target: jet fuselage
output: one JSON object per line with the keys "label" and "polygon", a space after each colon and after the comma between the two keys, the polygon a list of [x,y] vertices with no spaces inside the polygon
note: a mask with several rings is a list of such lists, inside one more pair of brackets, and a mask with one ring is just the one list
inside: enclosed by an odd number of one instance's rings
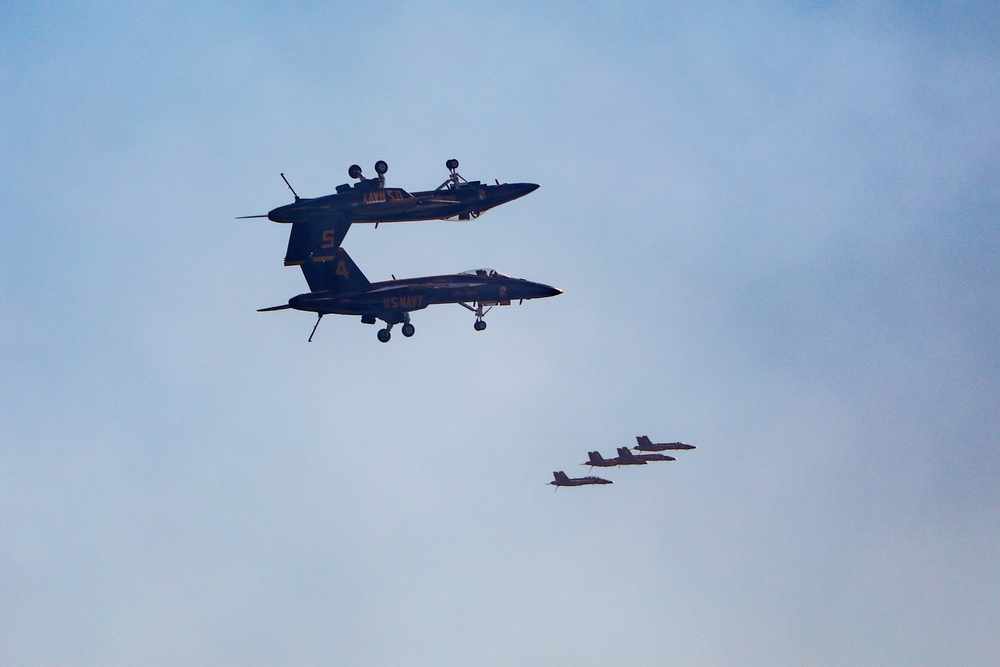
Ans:
{"label": "jet fuselage", "polygon": [[652,443],[647,436],[636,436],[637,444],[633,448],[638,451],[655,452],[660,452],[668,450],[689,450],[694,449],[696,447],[682,442],[662,443]]}
{"label": "jet fuselage", "polygon": [[359,315],[374,314],[388,322],[402,322],[404,313],[422,309],[434,304],[479,303],[485,305],[507,305],[513,301],[555,296],[563,292],[559,289],[548,285],[502,275],[480,275],[471,273],[422,277],[378,282],[354,289],[310,292],[290,298],[289,305],[294,309],[325,314]]}
{"label": "jet fuselage", "polygon": [[338,193],[315,198],[300,198],[293,203],[276,208],[269,212],[267,217],[277,223],[321,222],[333,219],[344,219],[358,223],[380,223],[418,221],[450,218],[469,219],[495,207],[526,195],[538,188],[538,184],[526,183],[488,185],[475,181],[452,188],[411,193],[399,188],[380,187],[377,179],[370,179],[351,186],[346,184],[338,187]]}

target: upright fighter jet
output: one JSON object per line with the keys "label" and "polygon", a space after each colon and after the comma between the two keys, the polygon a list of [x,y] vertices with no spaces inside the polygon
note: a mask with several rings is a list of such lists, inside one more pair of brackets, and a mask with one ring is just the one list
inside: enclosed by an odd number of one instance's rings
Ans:
{"label": "upright fighter jet", "polygon": [[637,459],[633,456],[626,459],[621,456],[609,459],[604,459],[598,451],[590,451],[588,455],[589,460],[581,465],[587,465],[593,467],[614,467],[624,465],[646,465],[646,461]]}
{"label": "upright fighter jet", "polygon": [[658,461],[675,461],[676,458],[659,453],[650,453],[634,454],[628,447],[622,447],[617,449],[619,456],[617,457],[623,461],[639,461],[643,462]]}
{"label": "upright fighter jet", "polygon": [[613,484],[613,482],[609,480],[594,476],[589,476],[577,478],[570,478],[562,471],[553,472],[554,477],[554,481],[548,483],[557,487],[562,486],[575,486]]}
{"label": "upright fighter jet", "polygon": [[389,342],[393,324],[401,324],[404,337],[411,337],[416,330],[410,320],[410,313],[433,304],[458,304],[476,314],[475,330],[482,331],[487,327],[483,316],[495,306],[509,305],[513,302],[559,295],[563,291],[552,286],[511,277],[490,269],[481,269],[462,273],[393,280],[370,283],[343,248],[338,248],[327,262],[305,262],[301,267],[311,291],[291,298],[286,305],[263,308],[260,312],[293,309],[317,313],[318,317],[312,334],[325,314],[359,315],[363,324],[374,324],[378,318],[388,325],[377,333],[380,342]]}
{"label": "upright fighter jet", "polygon": [[682,442],[664,443],[652,443],[648,435],[636,436],[637,444],[634,448],[639,451],[645,451],[656,452],[668,450],[690,450],[696,447]]}

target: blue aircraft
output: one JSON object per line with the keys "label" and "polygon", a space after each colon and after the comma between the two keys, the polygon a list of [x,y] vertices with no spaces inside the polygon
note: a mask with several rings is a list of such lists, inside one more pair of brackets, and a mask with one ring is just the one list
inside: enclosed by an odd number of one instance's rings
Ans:
{"label": "blue aircraft", "polygon": [[547,483],[556,487],[565,486],[573,486],[596,485],[613,484],[613,481],[594,476],[588,476],[576,478],[570,478],[562,471],[553,471],[554,481]]}
{"label": "blue aircraft", "polygon": [[636,436],[637,444],[634,448],[639,451],[645,451],[658,452],[668,450],[690,450],[696,447],[682,442],[662,443],[652,443],[648,436],[643,435],[641,436]]}
{"label": "blue aircraft", "polygon": [[619,456],[605,460],[599,451],[592,451],[587,453],[589,460],[580,465],[587,465],[591,467],[615,467],[623,465],[647,465],[646,461],[637,459],[630,456],[623,457],[619,450]]}
{"label": "blue aircraft", "polygon": [[366,178],[359,165],[352,165],[348,171],[350,177],[359,181],[354,184],[343,184],[336,187],[336,193],[315,198],[300,198],[282,174],[283,179],[295,198],[294,202],[271,210],[267,215],[241,216],[241,218],[267,218],[278,223],[290,223],[292,227],[284,265],[300,265],[309,260],[320,262],[329,260],[340,246],[353,223],[383,223],[448,219],[469,220],[492,208],[529,194],[540,186],[532,183],[500,184],[498,180],[492,185],[464,179],[457,171],[458,160],[450,159],[445,163],[450,173],[448,179],[435,190],[410,193],[400,188],[385,188],[386,162],[380,160],[375,164],[376,178]]}
{"label": "blue aircraft", "polygon": [[373,324],[380,319],[387,325],[377,333],[380,342],[389,342],[393,325],[400,324],[404,337],[414,336],[415,329],[410,320],[410,313],[434,304],[458,304],[473,312],[476,318],[474,329],[480,332],[486,328],[484,317],[494,306],[509,305],[513,302],[559,295],[563,291],[552,286],[511,277],[490,269],[481,269],[460,273],[376,282],[370,282],[343,248],[338,248],[329,260],[322,262],[305,262],[300,266],[311,291],[291,298],[288,304],[260,309],[260,312],[293,309],[317,313],[318,317],[310,338],[310,342],[324,314],[359,315],[363,324]]}
{"label": "blue aircraft", "polygon": [[675,457],[670,456],[659,453],[645,453],[635,454],[627,447],[619,447],[617,451],[620,459],[624,462],[639,461],[643,462],[660,461],[676,461]]}

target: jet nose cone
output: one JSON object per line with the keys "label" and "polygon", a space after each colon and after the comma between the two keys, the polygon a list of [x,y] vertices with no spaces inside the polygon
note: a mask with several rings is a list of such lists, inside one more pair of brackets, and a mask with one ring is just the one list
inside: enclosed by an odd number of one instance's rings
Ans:
{"label": "jet nose cone", "polygon": [[539,184],[529,183],[516,183],[514,184],[506,184],[502,186],[506,201],[510,201],[527,195],[539,188]]}
{"label": "jet nose cone", "polygon": [[562,290],[545,284],[527,281],[523,281],[520,288],[517,288],[517,293],[511,293],[512,298],[527,299],[533,299],[550,297],[562,294]]}

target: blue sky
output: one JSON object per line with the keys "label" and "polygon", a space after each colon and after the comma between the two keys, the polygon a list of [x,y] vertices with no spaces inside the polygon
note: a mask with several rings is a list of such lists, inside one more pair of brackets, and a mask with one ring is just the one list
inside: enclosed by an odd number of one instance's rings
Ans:
{"label": "blue sky", "polygon": [[[1000,168],[1000,12],[991,3],[916,3],[519,4],[515,5],[303,3],[284,6],[213,3],[152,5],[7,3],[0,10],[0,195],[6,214],[0,260],[0,662],[6,665],[228,664],[657,665],[991,664],[1000,660],[1000,345]],[[453,156],[468,179],[538,182],[539,191],[472,221],[354,227],[343,244],[371,280],[489,267],[565,289],[560,297],[493,311],[482,334],[462,308],[440,306],[414,314],[417,336],[383,345],[355,318],[326,317],[310,345],[307,313],[256,313],[307,289],[299,271],[281,266],[289,228],[262,220],[234,220],[289,202],[281,171],[304,197],[330,193],[353,163],[389,162],[389,184],[417,191],[439,185]],[[588,449],[610,454],[640,434],[698,445],[672,463],[612,471],[613,486],[552,491],[551,470],[581,473]]]}

